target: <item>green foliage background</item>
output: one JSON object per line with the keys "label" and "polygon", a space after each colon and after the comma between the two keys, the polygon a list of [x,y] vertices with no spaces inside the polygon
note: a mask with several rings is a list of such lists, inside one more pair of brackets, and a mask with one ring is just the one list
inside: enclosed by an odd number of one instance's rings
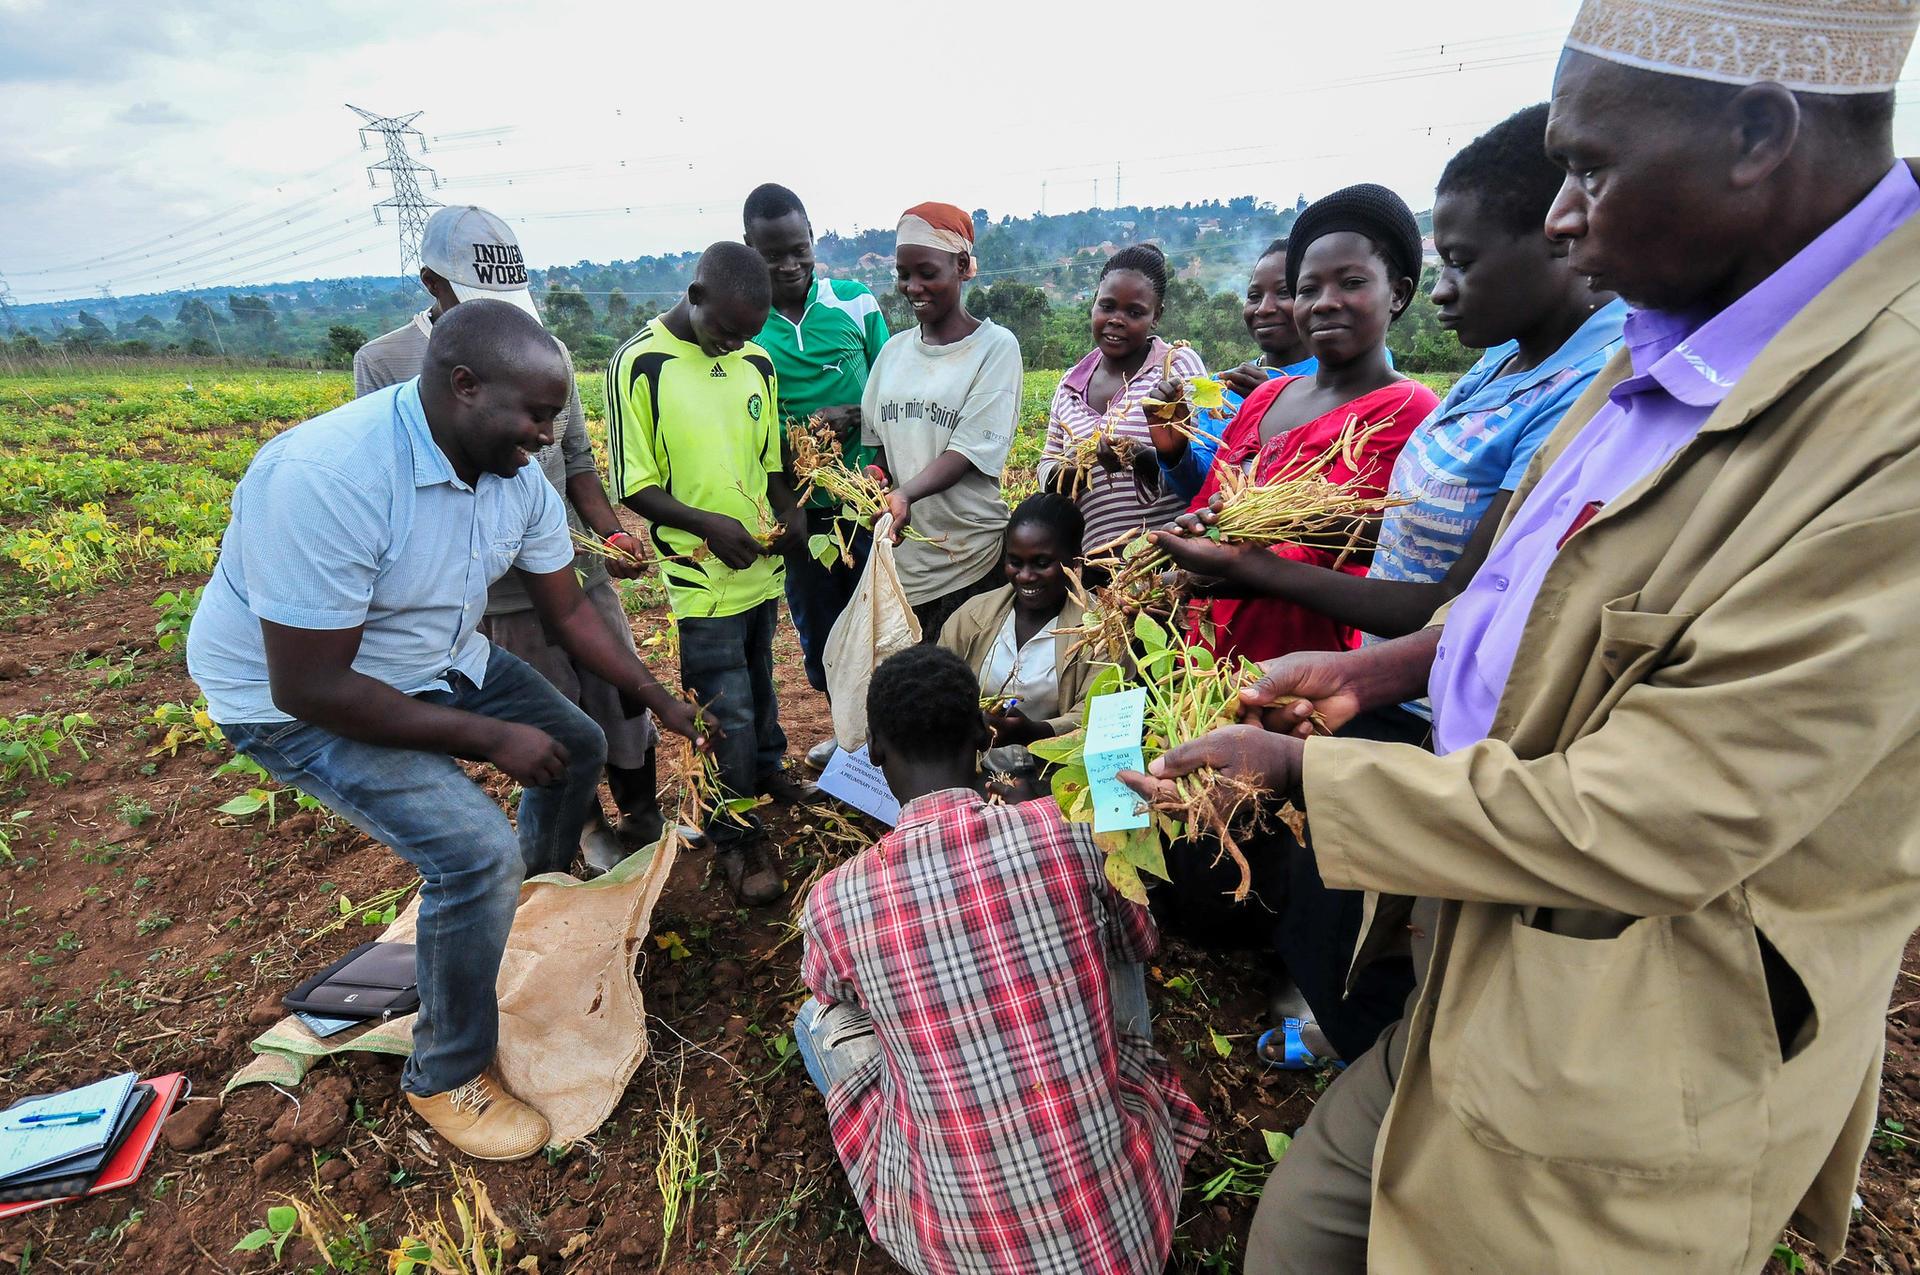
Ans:
{"label": "green foliage background", "polygon": [[[970,307],[1015,331],[1028,369],[1069,367],[1091,348],[1089,310],[1099,271],[1112,252],[1129,243],[1154,241],[1168,253],[1171,276],[1161,333],[1191,342],[1214,370],[1235,365],[1256,352],[1239,316],[1246,275],[1264,247],[1289,228],[1303,201],[1283,206],[1244,197],[1174,206],[1091,209],[1050,216],[993,219],[984,208],[973,212],[983,276],[969,294]],[[0,331],[0,371],[82,357],[188,357],[346,369],[361,342],[404,323],[428,301],[416,279],[362,278],[185,291],[15,306],[16,331]],[[684,253],[535,270],[535,289],[549,326],[571,349],[581,370],[602,367],[618,343],[679,296],[697,257]],[[853,234],[822,232],[815,248],[822,273],[859,280],[873,288],[896,332],[911,322],[892,280],[891,224]],[[1410,372],[1462,371],[1474,357],[1438,326],[1424,288],[1388,338],[1399,366]]]}

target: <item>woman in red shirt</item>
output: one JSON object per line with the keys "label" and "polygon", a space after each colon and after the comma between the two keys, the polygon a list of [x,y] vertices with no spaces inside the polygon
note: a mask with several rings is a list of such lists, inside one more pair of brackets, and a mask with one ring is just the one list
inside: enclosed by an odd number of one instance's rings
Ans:
{"label": "woman in red shirt", "polygon": [[[1313,374],[1272,379],[1248,396],[1223,436],[1213,471],[1190,507],[1204,509],[1219,490],[1221,465],[1238,466],[1260,484],[1301,472],[1350,428],[1367,434],[1366,441],[1325,471],[1326,479],[1372,494],[1385,493],[1396,458],[1411,432],[1439,401],[1425,386],[1392,370],[1385,349],[1386,330],[1411,302],[1420,272],[1421,248],[1417,224],[1405,203],[1384,187],[1369,184],[1346,188],[1311,205],[1296,221],[1288,245],[1287,278],[1294,297],[1294,322],[1319,366]],[[1194,605],[1190,637],[1220,654],[1237,653],[1257,662],[1297,650],[1341,650],[1357,644],[1356,631],[1282,598],[1231,598],[1218,593]],[[1289,558],[1334,568],[1340,549],[1285,545],[1272,550]],[[1182,537],[1158,532],[1155,538],[1176,564],[1182,564]],[[1368,561],[1364,553],[1351,555],[1337,569],[1364,575]]]}

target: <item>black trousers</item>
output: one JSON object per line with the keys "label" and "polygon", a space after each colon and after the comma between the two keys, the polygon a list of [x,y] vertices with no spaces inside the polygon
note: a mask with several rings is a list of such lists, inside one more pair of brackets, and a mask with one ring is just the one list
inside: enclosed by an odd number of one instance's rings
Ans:
{"label": "black trousers", "polygon": [[[1326,1037],[1344,1059],[1358,1058],[1401,1013],[1415,978],[1410,955],[1382,956],[1359,973],[1350,992],[1344,986],[1362,921],[1363,894],[1328,888],[1321,879],[1314,854],[1281,825],[1241,841],[1254,877],[1248,899],[1236,904],[1230,896],[1240,876],[1210,838],[1176,842],[1167,852],[1170,882],[1157,885],[1152,896],[1154,913],[1163,930],[1210,949],[1269,951],[1297,986]],[[1431,730],[1426,720],[1397,707],[1363,714],[1337,733],[1344,737],[1426,745]]]}

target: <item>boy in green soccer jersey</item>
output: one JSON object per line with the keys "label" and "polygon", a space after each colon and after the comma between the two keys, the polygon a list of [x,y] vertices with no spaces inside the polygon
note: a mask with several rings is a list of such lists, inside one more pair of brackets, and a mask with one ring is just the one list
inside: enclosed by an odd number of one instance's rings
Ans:
{"label": "boy in green soccer jersey", "polygon": [[[647,519],[678,632],[682,685],[700,701],[725,736],[714,748],[723,785],[736,796],[763,792],[786,801],[804,794],[782,769],[786,740],[780,726],[772,672],[772,642],[782,584],[782,555],[805,547],[806,524],[783,472],[774,362],[749,338],[766,323],[772,292],[761,256],[741,243],[720,242],[704,252],[684,298],[617,349],[607,374],[606,391],[612,482],[623,503]],[[707,826],[727,885],[742,904],[764,904],[779,898],[784,886],[757,821],[719,815]]]}
{"label": "boy in green soccer jersey", "polygon": [[[800,199],[785,186],[767,183],[750,192],[743,210],[745,242],[765,260],[772,288],[772,307],[755,341],[773,358],[779,384],[779,413],[783,425],[818,414],[841,438],[848,466],[857,469],[873,458],[873,449],[860,446],[860,404],[871,365],[891,334],[876,299],[864,284],[816,275],[811,225]],[[803,549],[786,560],[786,596],[803,651],[806,675],[814,689],[826,691],[823,655],[828,633],[854,592],[867,538],[863,533],[854,538],[855,561],[823,566]],[[821,493],[808,503],[808,535],[828,533],[836,513],[835,501]],[[830,737],[815,745],[806,755],[810,765],[825,767],[836,745]]]}

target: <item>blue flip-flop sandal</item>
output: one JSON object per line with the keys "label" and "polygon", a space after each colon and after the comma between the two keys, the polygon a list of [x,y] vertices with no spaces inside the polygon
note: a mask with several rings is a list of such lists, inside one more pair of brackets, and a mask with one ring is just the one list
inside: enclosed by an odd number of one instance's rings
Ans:
{"label": "blue flip-flop sandal", "polygon": [[[1294,1017],[1284,1017],[1280,1026],[1264,1032],[1258,1039],[1256,1048],[1259,1057],[1267,1067],[1286,1070],[1313,1070],[1329,1067],[1339,1071],[1347,1065],[1343,1060],[1324,1058],[1313,1053],[1304,1043],[1303,1030],[1306,1020]],[[1282,1060],[1276,1060],[1270,1055],[1269,1046],[1276,1034],[1280,1034],[1284,1047]]]}

